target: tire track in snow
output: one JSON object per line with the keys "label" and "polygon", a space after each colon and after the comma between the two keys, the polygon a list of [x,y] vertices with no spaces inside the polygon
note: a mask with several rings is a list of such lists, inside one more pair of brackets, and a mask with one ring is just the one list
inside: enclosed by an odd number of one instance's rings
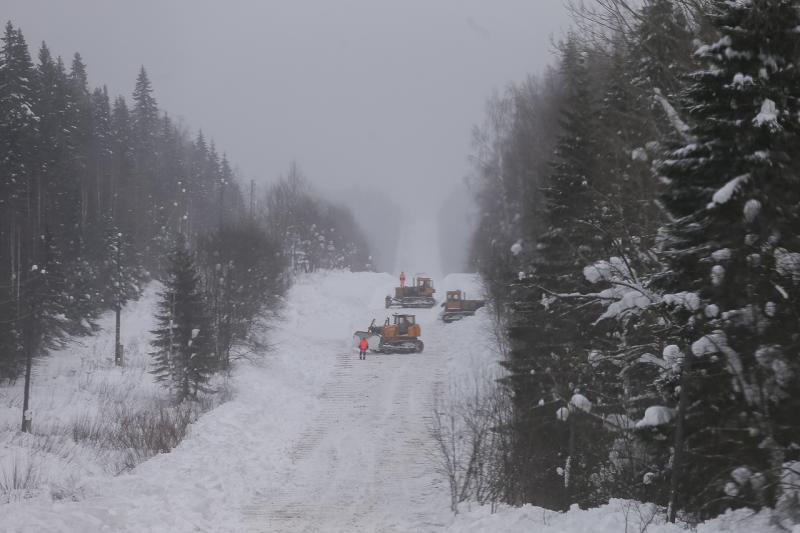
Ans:
{"label": "tire track in snow", "polygon": [[[433,443],[430,437],[430,425],[435,396],[442,390],[444,359],[432,348],[421,354],[369,355],[366,361],[360,361],[354,352],[338,354],[330,380],[319,395],[319,410],[288,452],[288,466],[270,492],[245,510],[246,531],[255,532],[368,531],[428,531],[442,527],[424,511],[430,509],[431,501],[441,501],[446,508],[446,488],[434,472]],[[438,325],[428,323],[425,337],[435,342]]]}

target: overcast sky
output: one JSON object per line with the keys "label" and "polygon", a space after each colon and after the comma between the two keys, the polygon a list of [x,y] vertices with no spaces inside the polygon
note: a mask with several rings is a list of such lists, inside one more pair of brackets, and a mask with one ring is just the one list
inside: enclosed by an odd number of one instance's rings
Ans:
{"label": "overcast sky", "polygon": [[130,97],[139,65],[146,66],[161,108],[184,120],[192,130],[203,128],[230,157],[244,178],[268,182],[284,171],[295,158],[312,181],[334,183],[366,183],[393,187],[434,187],[434,196],[440,197],[468,172],[470,127],[481,121],[485,101],[492,91],[540,70],[552,60],[551,36],[560,34],[569,22],[561,0],[328,0],[308,1],[228,0],[0,0],[0,15],[21,27],[35,57],[41,40],[66,61],[78,50],[88,65],[91,85],[107,84],[111,93]]}

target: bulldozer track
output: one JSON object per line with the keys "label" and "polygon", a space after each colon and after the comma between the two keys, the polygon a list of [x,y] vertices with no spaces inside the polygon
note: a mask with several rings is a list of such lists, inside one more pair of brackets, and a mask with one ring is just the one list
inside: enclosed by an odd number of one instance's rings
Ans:
{"label": "bulldozer track", "polygon": [[366,361],[360,361],[356,352],[338,353],[329,380],[317,396],[319,408],[288,450],[289,466],[277,476],[271,492],[260,497],[244,510],[245,532],[281,532],[432,531],[442,527],[421,510],[428,508],[432,498],[441,499],[446,508],[447,488],[435,473],[434,445],[430,433],[431,416],[436,396],[441,393],[444,373],[444,358],[433,353],[397,355],[369,354]]}

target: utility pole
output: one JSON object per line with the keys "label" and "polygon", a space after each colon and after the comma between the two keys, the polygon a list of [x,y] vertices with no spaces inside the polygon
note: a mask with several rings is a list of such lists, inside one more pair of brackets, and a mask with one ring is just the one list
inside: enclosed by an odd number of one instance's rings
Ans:
{"label": "utility pole", "polygon": [[251,180],[250,201],[250,217],[252,220],[254,216],[255,190],[255,184],[254,180]]}
{"label": "utility pole", "polygon": [[224,191],[226,182],[223,178],[220,182],[220,186],[219,209],[219,230],[221,231],[223,226],[224,212]]}
{"label": "utility pole", "polygon": [[116,270],[115,297],[115,366],[123,366],[123,348],[120,341],[121,331],[121,289],[122,277],[121,273],[122,269],[121,260],[122,234],[118,232],[116,242]]}

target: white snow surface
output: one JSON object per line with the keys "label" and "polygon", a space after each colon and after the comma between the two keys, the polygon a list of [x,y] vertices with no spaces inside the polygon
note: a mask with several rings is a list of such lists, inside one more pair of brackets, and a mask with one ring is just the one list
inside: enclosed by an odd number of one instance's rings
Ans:
{"label": "white snow surface", "polygon": [[[429,431],[433,400],[451,379],[467,380],[472,372],[493,372],[497,356],[484,328],[490,321],[485,310],[461,322],[446,325],[438,320],[438,308],[416,310],[426,346],[422,354],[369,355],[361,362],[351,340],[353,332],[387,316],[383,298],[395,286],[395,278],[387,274],[336,272],[321,272],[299,278],[288,294],[282,318],[273,324],[268,338],[274,348],[259,362],[240,362],[231,379],[234,399],[203,415],[191,428],[190,435],[172,452],[154,457],[128,473],[115,476],[96,471],[74,482],[82,487],[74,501],[55,501],[47,496],[0,505],[4,531],[23,532],[56,531],[72,532],[117,531],[183,532],[196,531],[423,531],[444,528],[450,521],[447,486],[434,471],[435,458]],[[439,281],[436,286],[460,288],[477,297],[482,293],[474,275],[454,275]],[[147,343],[151,324],[140,328],[138,343]],[[46,371],[60,376],[56,358],[49,358]],[[153,298],[145,299],[140,314],[152,313]],[[54,404],[45,410],[58,416],[59,406]],[[106,353],[85,355],[106,359]]]}
{"label": "white snow surface", "polygon": [[[131,472],[115,476],[101,468],[81,468],[53,458],[52,468],[70,473],[74,490],[61,501],[49,493],[0,504],[3,532],[270,532],[274,531],[379,532],[459,532],[616,533],[648,516],[652,506],[618,500],[596,509],[557,513],[530,506],[515,508],[501,506],[495,514],[487,507],[464,504],[456,517],[449,512],[448,484],[436,474],[430,423],[433,401],[447,390],[474,385],[475,376],[498,376],[497,351],[490,333],[491,317],[486,307],[459,323],[443,324],[437,317],[439,308],[416,310],[426,348],[422,354],[368,355],[366,361],[359,361],[351,333],[387,316],[382,298],[396,285],[394,275],[368,273],[322,272],[300,277],[288,294],[281,318],[272,321],[268,339],[274,347],[261,358],[239,362],[230,379],[234,398],[200,417],[178,448],[142,463]],[[45,359],[37,369],[34,397],[45,401],[35,405],[34,427],[96,407],[87,398],[85,368],[103,368],[112,384],[129,387],[131,403],[160,392],[144,369],[156,291],[152,286],[140,302],[129,305],[123,339],[138,367],[114,368],[109,348],[114,333],[109,316],[102,323],[104,331],[81,349]],[[768,522],[769,514],[730,513],[698,527],[698,533],[717,531],[778,533]],[[475,275],[459,274],[436,280],[439,297],[445,289],[459,288],[481,298],[481,284]],[[653,533],[686,532],[683,526],[664,524],[660,514],[646,530]],[[5,424],[18,423],[19,411],[3,402],[0,414]],[[0,459],[8,459],[13,445],[0,432]],[[93,464],[78,451],[72,460],[84,465]],[[0,387],[0,394],[14,393],[18,388]],[[13,444],[18,452],[25,442]]]}
{"label": "white snow surface", "polygon": [[[471,510],[460,513],[446,530],[449,533],[616,533],[645,531],[649,533],[686,533],[686,526],[666,523],[662,513],[658,514],[651,505],[616,499],[601,507],[585,510],[578,509],[576,505],[566,513],[560,513],[529,505],[516,508],[502,506],[493,514],[489,506],[476,506]],[[729,511],[720,517],[698,525],[693,533],[777,533],[785,530],[770,523],[771,515],[766,511],[755,514],[746,508],[736,511]]]}

